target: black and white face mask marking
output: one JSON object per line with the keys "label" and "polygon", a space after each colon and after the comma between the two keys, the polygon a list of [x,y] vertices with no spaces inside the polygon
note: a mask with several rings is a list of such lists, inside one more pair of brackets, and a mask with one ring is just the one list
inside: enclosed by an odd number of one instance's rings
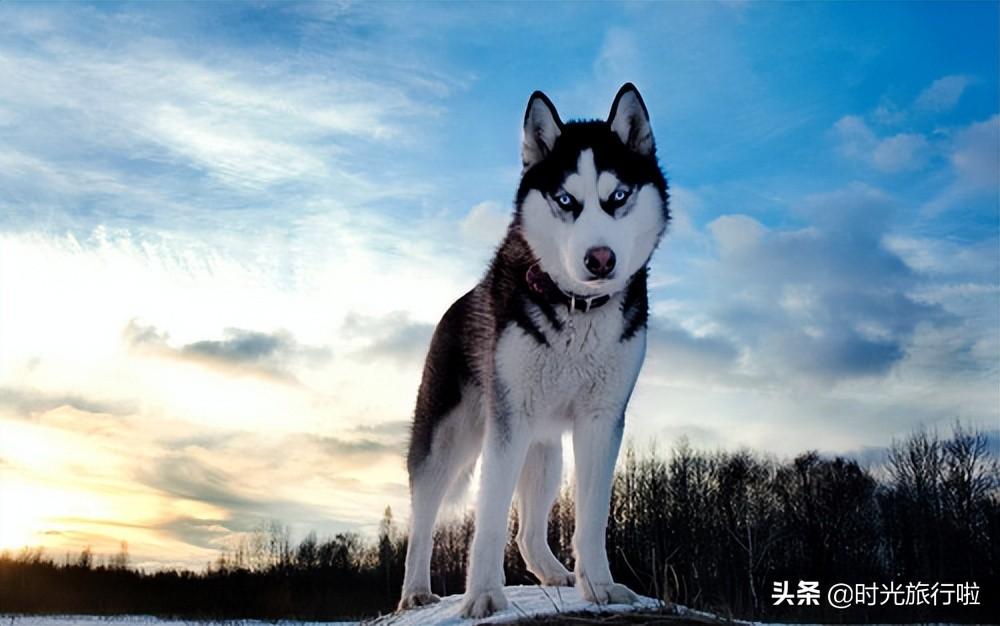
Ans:
{"label": "black and white face mask marking", "polygon": [[586,296],[612,294],[624,288],[629,278],[647,262],[666,226],[669,215],[666,205],[666,182],[656,160],[652,133],[644,103],[633,86],[625,85],[614,100],[608,122],[562,122],[552,102],[539,91],[532,95],[525,116],[522,157],[525,166],[517,200],[523,235],[542,267],[563,291]]}
{"label": "black and white face mask marking", "polygon": [[653,185],[634,186],[622,182],[613,171],[597,171],[593,150],[587,149],[580,153],[575,170],[569,174],[554,193],[530,190],[521,204],[523,234],[544,268],[563,290],[583,295],[608,294],[621,290],[629,277],[643,265],[652,253],[665,224],[661,195]]}

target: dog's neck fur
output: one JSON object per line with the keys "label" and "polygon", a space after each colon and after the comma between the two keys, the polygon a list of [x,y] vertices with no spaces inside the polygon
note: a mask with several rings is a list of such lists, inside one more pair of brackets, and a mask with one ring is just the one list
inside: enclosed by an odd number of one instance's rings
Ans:
{"label": "dog's neck fur", "polygon": [[586,297],[563,290],[542,268],[539,261],[528,267],[525,275],[525,279],[531,291],[547,299],[550,303],[564,305],[571,314],[575,311],[587,313],[608,303],[617,292]]}
{"label": "dog's neck fur", "polygon": [[[506,323],[515,322],[544,346],[549,341],[533,320],[527,307],[529,303],[539,309],[554,329],[561,331],[563,320],[555,308],[558,303],[569,303],[568,296],[563,296],[567,300],[555,299],[532,288],[527,278],[528,272],[538,261],[520,232],[516,218],[497,252],[483,281],[489,292],[494,318],[494,330],[498,336]],[[602,304],[619,299],[624,321],[621,340],[629,339],[646,326],[648,314],[647,268],[644,266],[629,279],[623,292],[612,294]],[[560,292],[565,294],[561,287],[554,285]]]}

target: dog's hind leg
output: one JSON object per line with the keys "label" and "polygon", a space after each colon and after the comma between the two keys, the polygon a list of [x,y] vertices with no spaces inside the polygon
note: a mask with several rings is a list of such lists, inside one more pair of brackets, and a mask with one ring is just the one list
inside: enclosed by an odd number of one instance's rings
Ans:
{"label": "dog's hind leg", "polygon": [[426,470],[410,478],[411,502],[411,513],[404,579],[399,606],[401,610],[438,602],[439,597],[431,592],[430,583],[430,562],[433,549],[433,531],[439,507],[448,487],[446,474],[437,468],[425,468]]}
{"label": "dog's hind leg", "polygon": [[574,577],[554,555],[547,541],[548,519],[561,482],[562,456],[561,442],[536,442],[529,449],[517,486],[517,506],[520,524],[517,537],[517,544],[529,571],[537,577],[543,585],[566,586],[574,584]]}
{"label": "dog's hind leg", "polygon": [[433,532],[439,509],[445,497],[458,481],[466,480],[475,463],[482,446],[482,424],[478,399],[467,396],[436,428],[429,454],[410,469],[411,513],[404,579],[399,606],[401,610],[438,602],[440,598],[431,592],[430,565],[433,549]]}

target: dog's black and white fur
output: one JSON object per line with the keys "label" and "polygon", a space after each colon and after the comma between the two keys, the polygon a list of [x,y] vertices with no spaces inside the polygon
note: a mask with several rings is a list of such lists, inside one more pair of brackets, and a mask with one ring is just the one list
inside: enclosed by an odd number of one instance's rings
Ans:
{"label": "dog's black and white fur", "polygon": [[[615,98],[607,121],[562,122],[552,102],[540,91],[531,95],[525,115],[522,154],[524,167],[511,224],[483,280],[446,311],[433,336],[419,390],[408,458],[412,507],[409,542],[400,609],[438,601],[429,588],[433,529],[439,508],[447,493],[469,476],[479,455],[483,455],[474,537],[462,615],[479,618],[506,607],[502,562],[509,508],[515,492],[521,526],[516,541],[529,570],[545,585],[577,585],[585,598],[600,603],[633,601],[636,597],[627,587],[613,582],[604,546],[612,477],[622,435],[625,409],[645,355],[647,312],[647,265],[669,222],[667,183],[658,164],[647,110],[635,86],[626,83]],[[547,543],[547,520],[561,480],[562,434],[572,431],[576,490],[575,573],[570,573],[553,555]]]}

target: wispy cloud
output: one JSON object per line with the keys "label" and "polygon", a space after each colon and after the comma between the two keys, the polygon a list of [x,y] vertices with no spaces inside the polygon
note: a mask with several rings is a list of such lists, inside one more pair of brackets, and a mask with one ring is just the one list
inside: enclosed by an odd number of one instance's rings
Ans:
{"label": "wispy cloud", "polygon": [[921,207],[924,214],[933,215],[965,206],[978,200],[990,203],[994,211],[1000,208],[995,193],[1000,186],[1000,115],[995,115],[988,119],[973,123],[952,133],[945,149],[947,159],[951,167],[950,175],[951,181],[940,189]]}
{"label": "wispy cloud", "polygon": [[[0,80],[7,86],[0,98],[0,122],[8,139],[0,154],[0,200],[25,224],[42,210],[52,213],[55,226],[80,225],[87,229],[104,220],[135,225],[186,226],[184,218],[223,225],[223,214],[211,221],[211,209],[251,209],[252,215],[271,214],[286,225],[294,213],[276,211],[292,190],[303,204],[303,197],[334,199],[342,207],[407,196],[428,186],[414,174],[375,181],[364,161],[391,143],[395,150],[417,146],[442,113],[440,100],[462,86],[457,78],[414,65],[404,72],[370,45],[329,49],[292,58],[262,49],[246,56],[227,49],[210,54],[161,35],[141,11],[76,6],[59,15],[40,7],[6,8],[8,36],[0,46]],[[87,27],[69,26],[74,14]],[[262,209],[261,197],[275,208]]]}
{"label": "wispy cloud", "polygon": [[0,409],[10,410],[14,416],[29,417],[61,407],[66,406],[90,413],[117,415],[127,415],[137,411],[137,406],[134,402],[90,397],[73,392],[61,393],[56,393],[29,388],[17,387],[0,387]]}
{"label": "wispy cloud", "polygon": [[460,230],[463,235],[479,245],[492,246],[498,245],[504,236],[511,219],[511,210],[506,210],[496,201],[485,201],[474,205],[460,223]]}
{"label": "wispy cloud", "polygon": [[406,311],[396,311],[377,318],[349,314],[345,320],[343,328],[346,335],[353,338],[362,337],[363,345],[353,353],[354,357],[366,361],[386,359],[410,366],[419,365],[426,352],[434,328],[432,324],[413,321]]}
{"label": "wispy cloud", "polygon": [[[18,488],[49,499],[53,512],[26,509],[10,515],[15,523],[22,515],[32,515],[32,533],[45,534],[51,546],[75,550],[91,543],[97,551],[114,551],[119,540],[127,540],[140,561],[160,564],[193,558],[195,563],[224,546],[236,535],[253,529],[265,521],[278,518],[298,532],[314,529],[323,532],[369,529],[376,521],[368,513],[390,503],[399,506],[405,493],[400,470],[401,433],[395,427],[342,436],[303,433],[269,437],[243,430],[205,429],[171,419],[167,424],[155,414],[117,416],[64,407],[37,413],[31,421],[11,422],[0,413],[0,427],[5,434],[0,453],[5,460],[5,501],[20,507]],[[38,455],[44,444],[49,452]]]}
{"label": "wispy cloud", "polygon": [[936,112],[946,111],[954,107],[968,87],[975,82],[971,77],[963,75],[950,75],[935,80],[918,95],[914,102],[914,107],[918,110]]}
{"label": "wispy cloud", "polygon": [[901,133],[883,138],[877,137],[861,117],[852,115],[842,117],[833,127],[840,141],[840,150],[846,156],[864,161],[880,171],[889,173],[922,169],[927,163],[930,153],[930,144],[924,136],[917,133]]}
{"label": "wispy cloud", "polygon": [[995,115],[988,119],[974,123],[956,133],[953,143],[953,149],[949,157],[961,185],[980,191],[996,190],[1000,184],[1000,115]]}
{"label": "wispy cloud", "polygon": [[297,382],[290,368],[300,363],[315,367],[324,363],[331,357],[329,348],[301,346],[290,332],[281,330],[270,333],[234,328],[223,329],[223,339],[205,339],[175,347],[169,345],[169,335],[153,326],[143,325],[132,319],[123,331],[124,340],[134,349],[150,351],[155,354],[201,363],[211,367],[220,367],[230,372],[258,374],[289,382]]}
{"label": "wispy cloud", "polygon": [[657,373],[672,382],[683,382],[701,385],[723,383],[738,375],[737,370],[740,353],[738,346],[723,335],[703,334],[699,335],[671,322],[668,318],[659,317],[653,319],[649,335],[649,346],[648,355],[650,366],[656,368]]}

